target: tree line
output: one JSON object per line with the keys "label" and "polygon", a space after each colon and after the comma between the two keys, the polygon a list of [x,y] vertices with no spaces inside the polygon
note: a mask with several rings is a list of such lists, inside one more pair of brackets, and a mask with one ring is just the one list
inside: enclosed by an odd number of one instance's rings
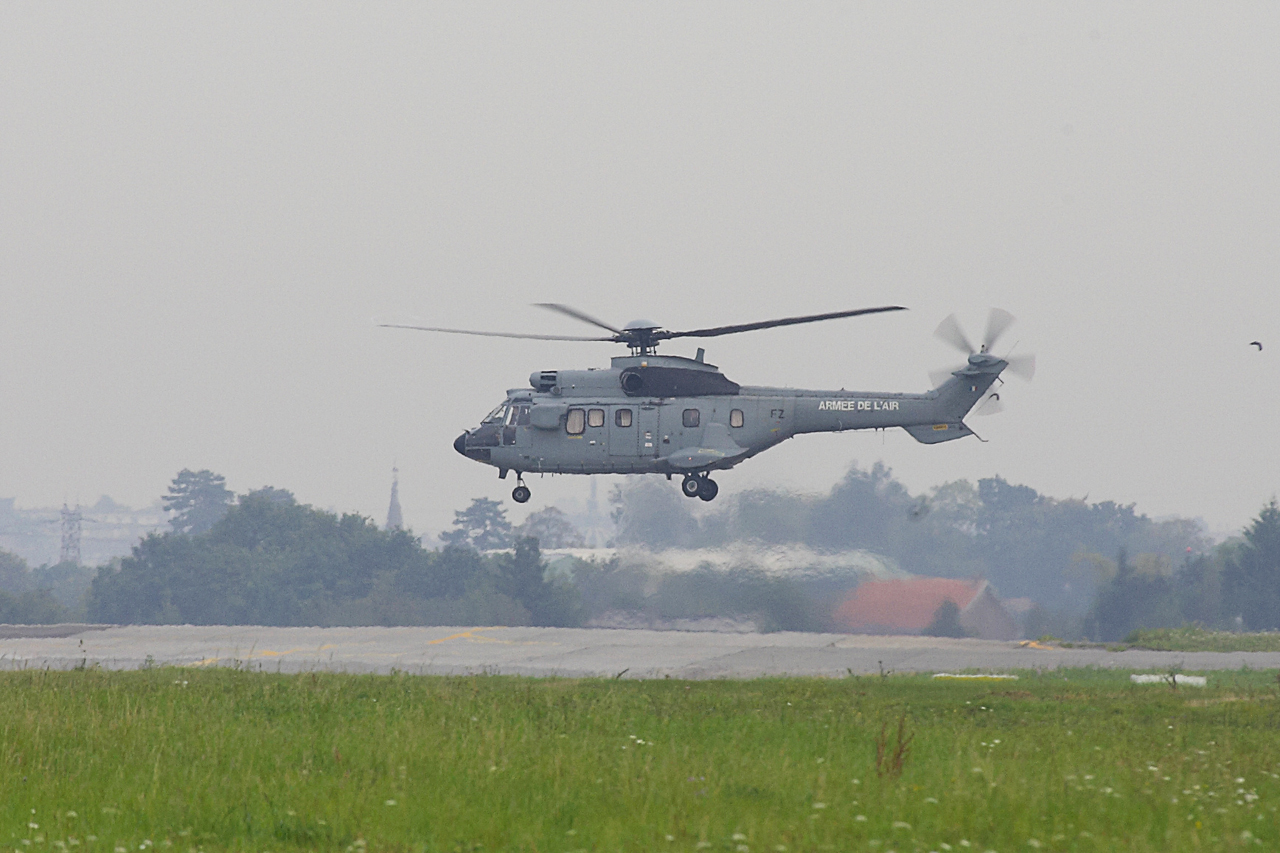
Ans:
{"label": "tree line", "polygon": [[502,624],[575,625],[583,619],[579,596],[569,584],[547,579],[537,539],[519,538],[510,553],[484,554],[464,543],[430,551],[407,530],[381,530],[371,519],[355,514],[333,514],[299,503],[289,491],[269,487],[236,497],[214,472],[184,470],[174,479],[164,503],[172,513],[171,530],[146,536],[128,556],[98,568],[80,600],[71,606],[58,601],[17,556],[0,554],[0,621],[42,623],[76,619],[117,624],[398,625],[441,624]]}
{"label": "tree line", "polygon": [[[580,567],[571,580],[548,578],[540,548],[581,545],[581,536],[555,507],[533,514],[518,529],[508,523],[501,503],[480,498],[458,512],[440,550],[429,549],[405,530],[383,530],[363,515],[328,513],[300,503],[286,490],[266,488],[236,497],[212,471],[182,471],[163,500],[172,514],[171,530],[146,537],[129,556],[95,570],[69,565],[29,569],[15,556],[0,553],[0,622],[44,622],[77,619],[115,623],[252,623],[276,625],[433,624],[485,623],[574,625],[608,610],[643,611],[666,618],[748,614],[764,627],[810,630],[827,626],[820,594],[794,582],[747,570],[734,574],[702,570],[682,576],[653,576],[608,562]],[[1115,640],[1135,629],[1197,623],[1216,628],[1280,629],[1280,509],[1269,503],[1238,539],[1211,548],[1199,524],[1189,519],[1152,520],[1130,505],[1051,498],[998,477],[950,483],[914,496],[879,463],[867,471],[854,466],[826,495],[801,495],[765,490],[747,492],[714,508],[695,505],[655,478],[630,478],[612,494],[617,542],[659,550],[670,547],[713,547],[744,539],[770,545],[801,543],[821,549],[864,549],[885,555],[913,574],[946,577],[986,576],[1004,598],[1024,596],[1037,603],[1028,620],[1028,632]]]}
{"label": "tree line", "polygon": [[1204,553],[1210,544],[1197,520],[1180,518],[1155,521],[1129,505],[1073,499],[1055,499],[997,476],[972,483],[960,479],[915,496],[880,462],[866,470],[853,465],[828,494],[800,494],[766,489],[749,491],[702,515],[674,490],[651,478],[636,480],[614,490],[611,497],[618,544],[640,544],[653,548],[714,547],[744,539],[772,546],[799,543],[825,550],[863,549],[889,557],[912,574],[951,578],[986,577],[1004,598],[1029,597],[1048,612],[1079,621],[1087,613],[1105,576],[1096,571],[1098,555],[1115,556],[1122,548],[1131,554],[1148,554],[1172,561],[1190,551]]}
{"label": "tree line", "polygon": [[1273,498],[1237,539],[1230,540],[1205,553],[1188,554],[1178,565],[1158,560],[1133,558],[1123,548],[1114,560],[1101,560],[1098,568],[1105,579],[1082,626],[1085,637],[1106,641],[1122,640],[1136,630],[1181,626],[1189,623],[1223,630],[1280,631],[1280,507]]}

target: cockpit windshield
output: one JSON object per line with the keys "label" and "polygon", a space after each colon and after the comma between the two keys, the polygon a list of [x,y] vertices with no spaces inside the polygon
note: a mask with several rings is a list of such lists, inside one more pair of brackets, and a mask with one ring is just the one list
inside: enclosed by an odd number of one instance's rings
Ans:
{"label": "cockpit windshield", "polygon": [[507,408],[507,402],[505,401],[500,404],[482,420],[482,423],[499,423],[503,421]]}

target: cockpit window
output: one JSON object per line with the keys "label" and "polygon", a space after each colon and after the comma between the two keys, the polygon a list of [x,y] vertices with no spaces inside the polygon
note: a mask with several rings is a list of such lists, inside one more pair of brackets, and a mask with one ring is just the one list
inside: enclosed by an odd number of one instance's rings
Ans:
{"label": "cockpit window", "polygon": [[482,423],[502,422],[507,408],[507,404],[505,401],[500,404],[483,419]]}

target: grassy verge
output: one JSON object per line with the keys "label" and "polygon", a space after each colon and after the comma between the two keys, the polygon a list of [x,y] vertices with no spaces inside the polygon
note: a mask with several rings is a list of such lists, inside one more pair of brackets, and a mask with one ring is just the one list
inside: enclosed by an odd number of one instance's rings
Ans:
{"label": "grassy verge", "polygon": [[642,682],[271,674],[161,669],[132,672],[0,672],[0,843],[21,851],[271,850],[789,851],[826,850],[1150,850],[1233,849],[1280,843],[1280,703],[1273,673],[1213,673],[1207,690],[1133,686],[1125,673],[1085,670],[1027,673],[1017,682],[935,682],[923,677],[727,682]]}
{"label": "grassy verge", "polygon": [[1146,649],[1176,651],[1249,652],[1255,651],[1268,652],[1280,651],[1280,632],[1250,633],[1238,633],[1214,631],[1194,626],[1185,626],[1178,628],[1169,628],[1133,631],[1125,640],[1128,645]]}

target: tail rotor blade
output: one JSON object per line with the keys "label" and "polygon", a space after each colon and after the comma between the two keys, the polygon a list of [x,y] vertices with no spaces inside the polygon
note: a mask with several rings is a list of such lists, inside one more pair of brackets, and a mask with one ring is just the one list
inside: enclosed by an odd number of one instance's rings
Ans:
{"label": "tail rotor blade", "polygon": [[990,352],[994,347],[997,341],[1014,322],[1015,318],[1008,312],[998,308],[992,308],[989,315],[986,329],[983,340],[983,352]]}
{"label": "tail rotor blade", "polygon": [[1028,381],[1034,377],[1036,366],[1036,357],[1032,354],[1018,355],[1008,356],[1004,359],[1008,364],[1007,370],[1013,375]]}
{"label": "tail rotor blade", "polygon": [[988,393],[973,411],[974,416],[986,416],[998,414],[1004,410],[1004,405],[998,392],[993,391]]}
{"label": "tail rotor blade", "polygon": [[971,355],[976,351],[963,332],[954,313],[943,320],[935,330],[934,335],[941,340],[967,355]]}

